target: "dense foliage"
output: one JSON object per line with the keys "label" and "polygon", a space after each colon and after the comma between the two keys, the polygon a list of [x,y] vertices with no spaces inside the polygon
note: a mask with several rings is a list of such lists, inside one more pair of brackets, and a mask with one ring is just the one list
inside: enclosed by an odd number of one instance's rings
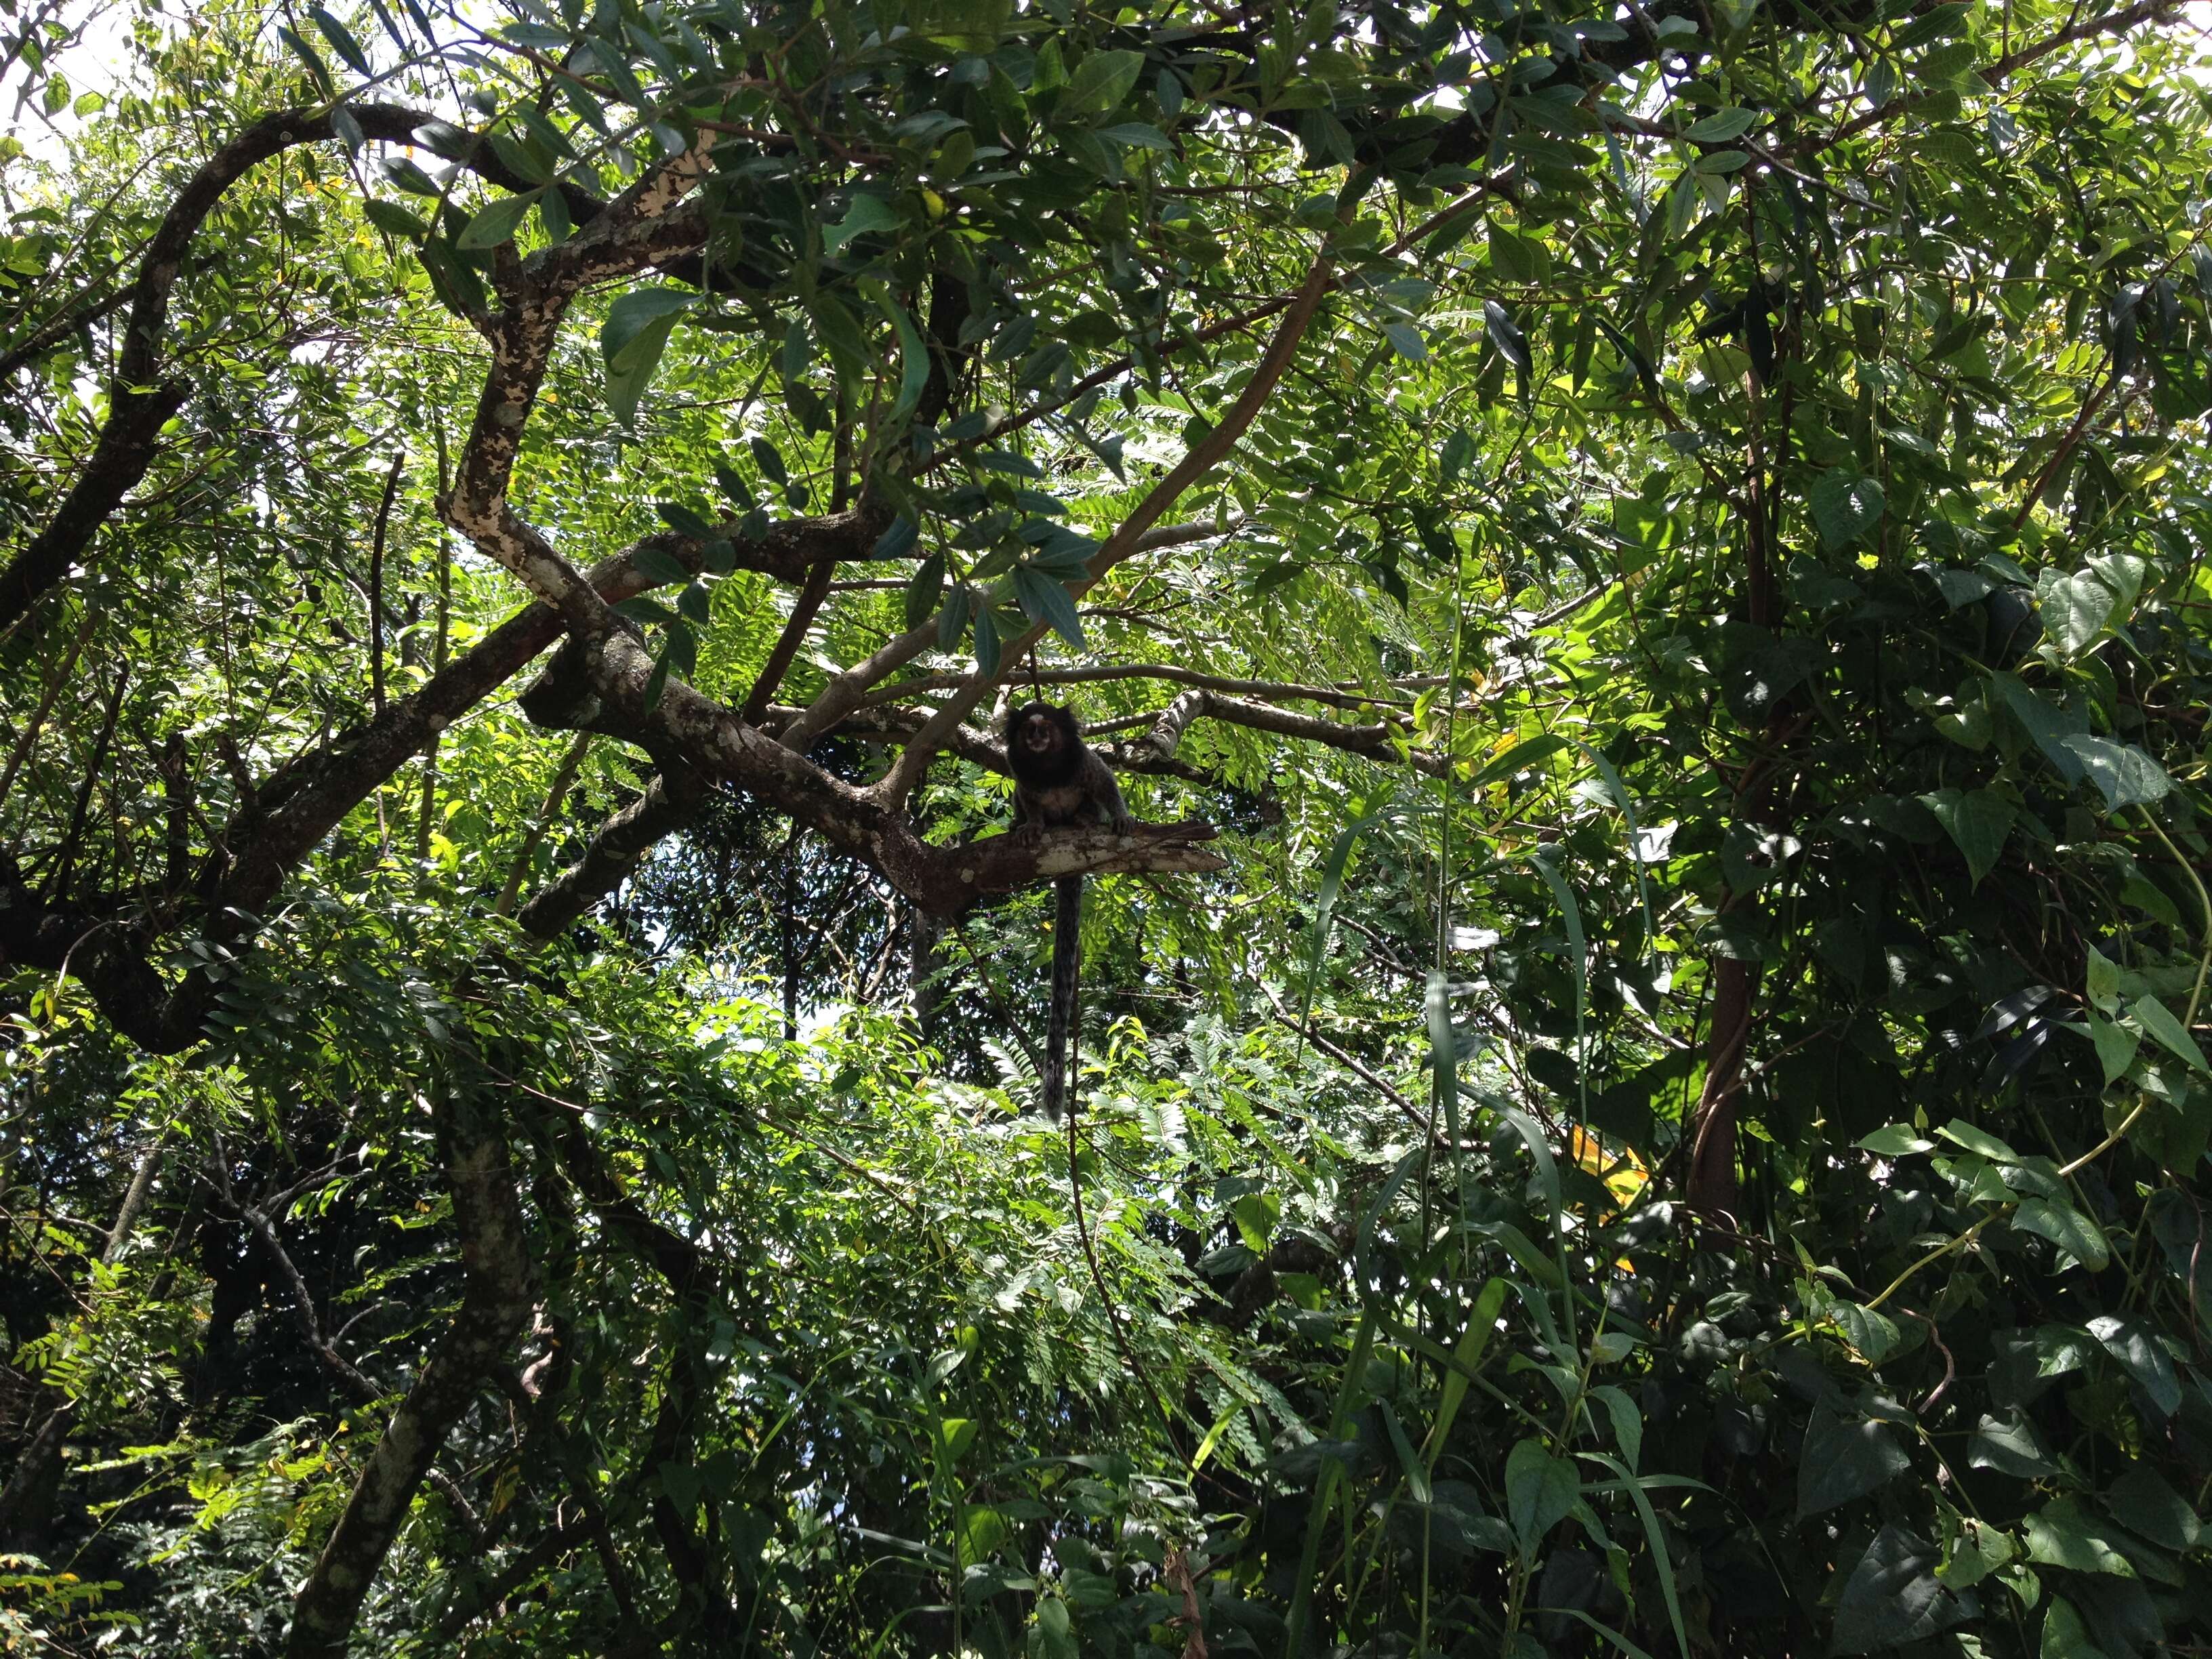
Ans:
{"label": "dense foliage", "polygon": [[[2212,1089],[2206,708],[2212,707],[2212,55],[2166,0],[1330,5],[963,0],[0,4],[0,1644],[51,1654],[1915,1654],[2114,1659],[2212,1649]],[[1003,711],[1035,694],[1075,700],[1146,828],[1007,836]],[[1035,1111],[1054,877],[1088,875],[1076,1110]]]}

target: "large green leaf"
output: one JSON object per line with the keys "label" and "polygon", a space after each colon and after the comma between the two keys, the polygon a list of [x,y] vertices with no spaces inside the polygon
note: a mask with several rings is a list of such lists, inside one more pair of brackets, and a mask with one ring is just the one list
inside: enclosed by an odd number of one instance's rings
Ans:
{"label": "large green leaf", "polygon": [[625,425],[633,422],[642,392],[649,382],[675,323],[696,304],[696,296],[675,289],[647,288],[630,290],[616,299],[599,336],[610,404]]}
{"label": "large green leaf", "polygon": [[1064,112],[1078,115],[1100,113],[1116,108],[1133,89],[1145,62],[1142,53],[1124,50],[1103,50],[1089,52],[1074,66],[1060,104]]}
{"label": "large green leaf", "polygon": [[1876,1419],[1846,1418],[1825,1405],[1816,1405],[1808,1423],[1798,1463],[1798,1513],[1806,1517],[1867,1495],[1910,1468],[1910,1458],[1890,1426]]}
{"label": "large green leaf", "polygon": [[1580,1495],[1581,1480],[1571,1461],[1552,1454],[1540,1439],[1527,1438],[1516,1443],[1506,1457],[1504,1474],[1508,1516],[1524,1557],[1533,1557],[1545,1535],[1571,1511]]}
{"label": "large green leaf", "polygon": [[1971,1618],[1978,1610],[1972,1601],[1955,1595],[1936,1577],[1936,1552],[1892,1523],[1879,1531],[1845,1583],[1837,1606],[1831,1652],[1842,1656],[1882,1652],[1917,1642]]}
{"label": "large green leaf", "polygon": [[1886,495],[1879,482],[1845,469],[1835,468],[1822,473],[1811,487],[1810,507],[1823,544],[1832,551],[1854,544],[1882,518]]}
{"label": "large green leaf", "polygon": [[2018,813],[2014,803],[1996,791],[1985,788],[1971,791],[1947,788],[1920,797],[1966,860],[1972,881],[1977,884],[1996,866]]}
{"label": "large green leaf", "polygon": [[2112,1546],[2103,1525],[2084,1511],[2073,1497],[2061,1497],[2026,1518],[2027,1559],[2039,1564],[2132,1578],[2136,1574],[2124,1554]]}

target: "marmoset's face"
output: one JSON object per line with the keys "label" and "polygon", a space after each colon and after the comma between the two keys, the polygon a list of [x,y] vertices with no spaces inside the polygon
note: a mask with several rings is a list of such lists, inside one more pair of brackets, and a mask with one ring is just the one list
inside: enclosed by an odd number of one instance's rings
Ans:
{"label": "marmoset's face", "polygon": [[1015,742],[1024,754],[1042,757],[1052,755],[1063,746],[1063,735],[1058,725],[1048,716],[1041,713],[1030,713],[1024,716],[1018,726]]}

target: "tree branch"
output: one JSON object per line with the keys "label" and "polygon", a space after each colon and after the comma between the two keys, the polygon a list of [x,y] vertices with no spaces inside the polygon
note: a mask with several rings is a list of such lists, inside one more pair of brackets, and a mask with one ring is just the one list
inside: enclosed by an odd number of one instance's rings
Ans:
{"label": "tree branch", "polygon": [[[1079,595],[1097,583],[1112,568],[1139,551],[1141,539],[1193,485],[1229,455],[1289,368],[1298,344],[1330,287],[1333,258],[1329,245],[1324,243],[1237,399],[1218,423],[1155,485],[1089,562],[1083,582],[1071,585]],[[875,793],[887,805],[902,806],[937,751],[984,695],[1044,632],[1043,624],[1034,624],[1001,650],[1000,674],[974,673],[912,741]]]}
{"label": "tree branch", "polygon": [[462,1304],[371,1453],[344,1509],[295,1602],[286,1659],[343,1659],[363,1599],[447,1432],[471,1403],[483,1381],[514,1346],[530,1311],[529,1262],[502,1125],[483,1103],[458,1088],[441,1099],[436,1110],[447,1178],[460,1237],[465,1282]]}

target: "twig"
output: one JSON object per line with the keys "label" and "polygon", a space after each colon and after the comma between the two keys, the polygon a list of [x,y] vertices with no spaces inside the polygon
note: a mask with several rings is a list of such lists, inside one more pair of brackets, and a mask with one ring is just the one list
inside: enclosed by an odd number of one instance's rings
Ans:
{"label": "twig", "polygon": [[516,857],[494,908],[495,915],[510,915],[520,886],[530,864],[547,833],[562,796],[573,783],[588,749],[592,733],[579,732],[562,757],[538,817]]}
{"label": "twig", "polygon": [[6,801],[19,772],[33,749],[44,722],[70,674],[91,631],[97,611],[88,600],[76,636],[50,679],[38,707],[12,750],[3,775],[0,773],[0,803]]}
{"label": "twig", "polygon": [[1282,1005],[1272,987],[1262,982],[1261,988],[1273,1008],[1278,1022],[1310,1042],[1316,1048],[1350,1070],[1388,1099],[1427,1134],[1434,1133],[1429,1115],[1340,1046],[1313,1028],[1310,1023],[1302,1025]]}
{"label": "twig", "polygon": [[404,447],[394,456],[386,481],[374,528],[369,576],[369,660],[373,708],[377,715],[382,715],[386,704],[383,659],[383,573],[388,522],[405,457]]}

